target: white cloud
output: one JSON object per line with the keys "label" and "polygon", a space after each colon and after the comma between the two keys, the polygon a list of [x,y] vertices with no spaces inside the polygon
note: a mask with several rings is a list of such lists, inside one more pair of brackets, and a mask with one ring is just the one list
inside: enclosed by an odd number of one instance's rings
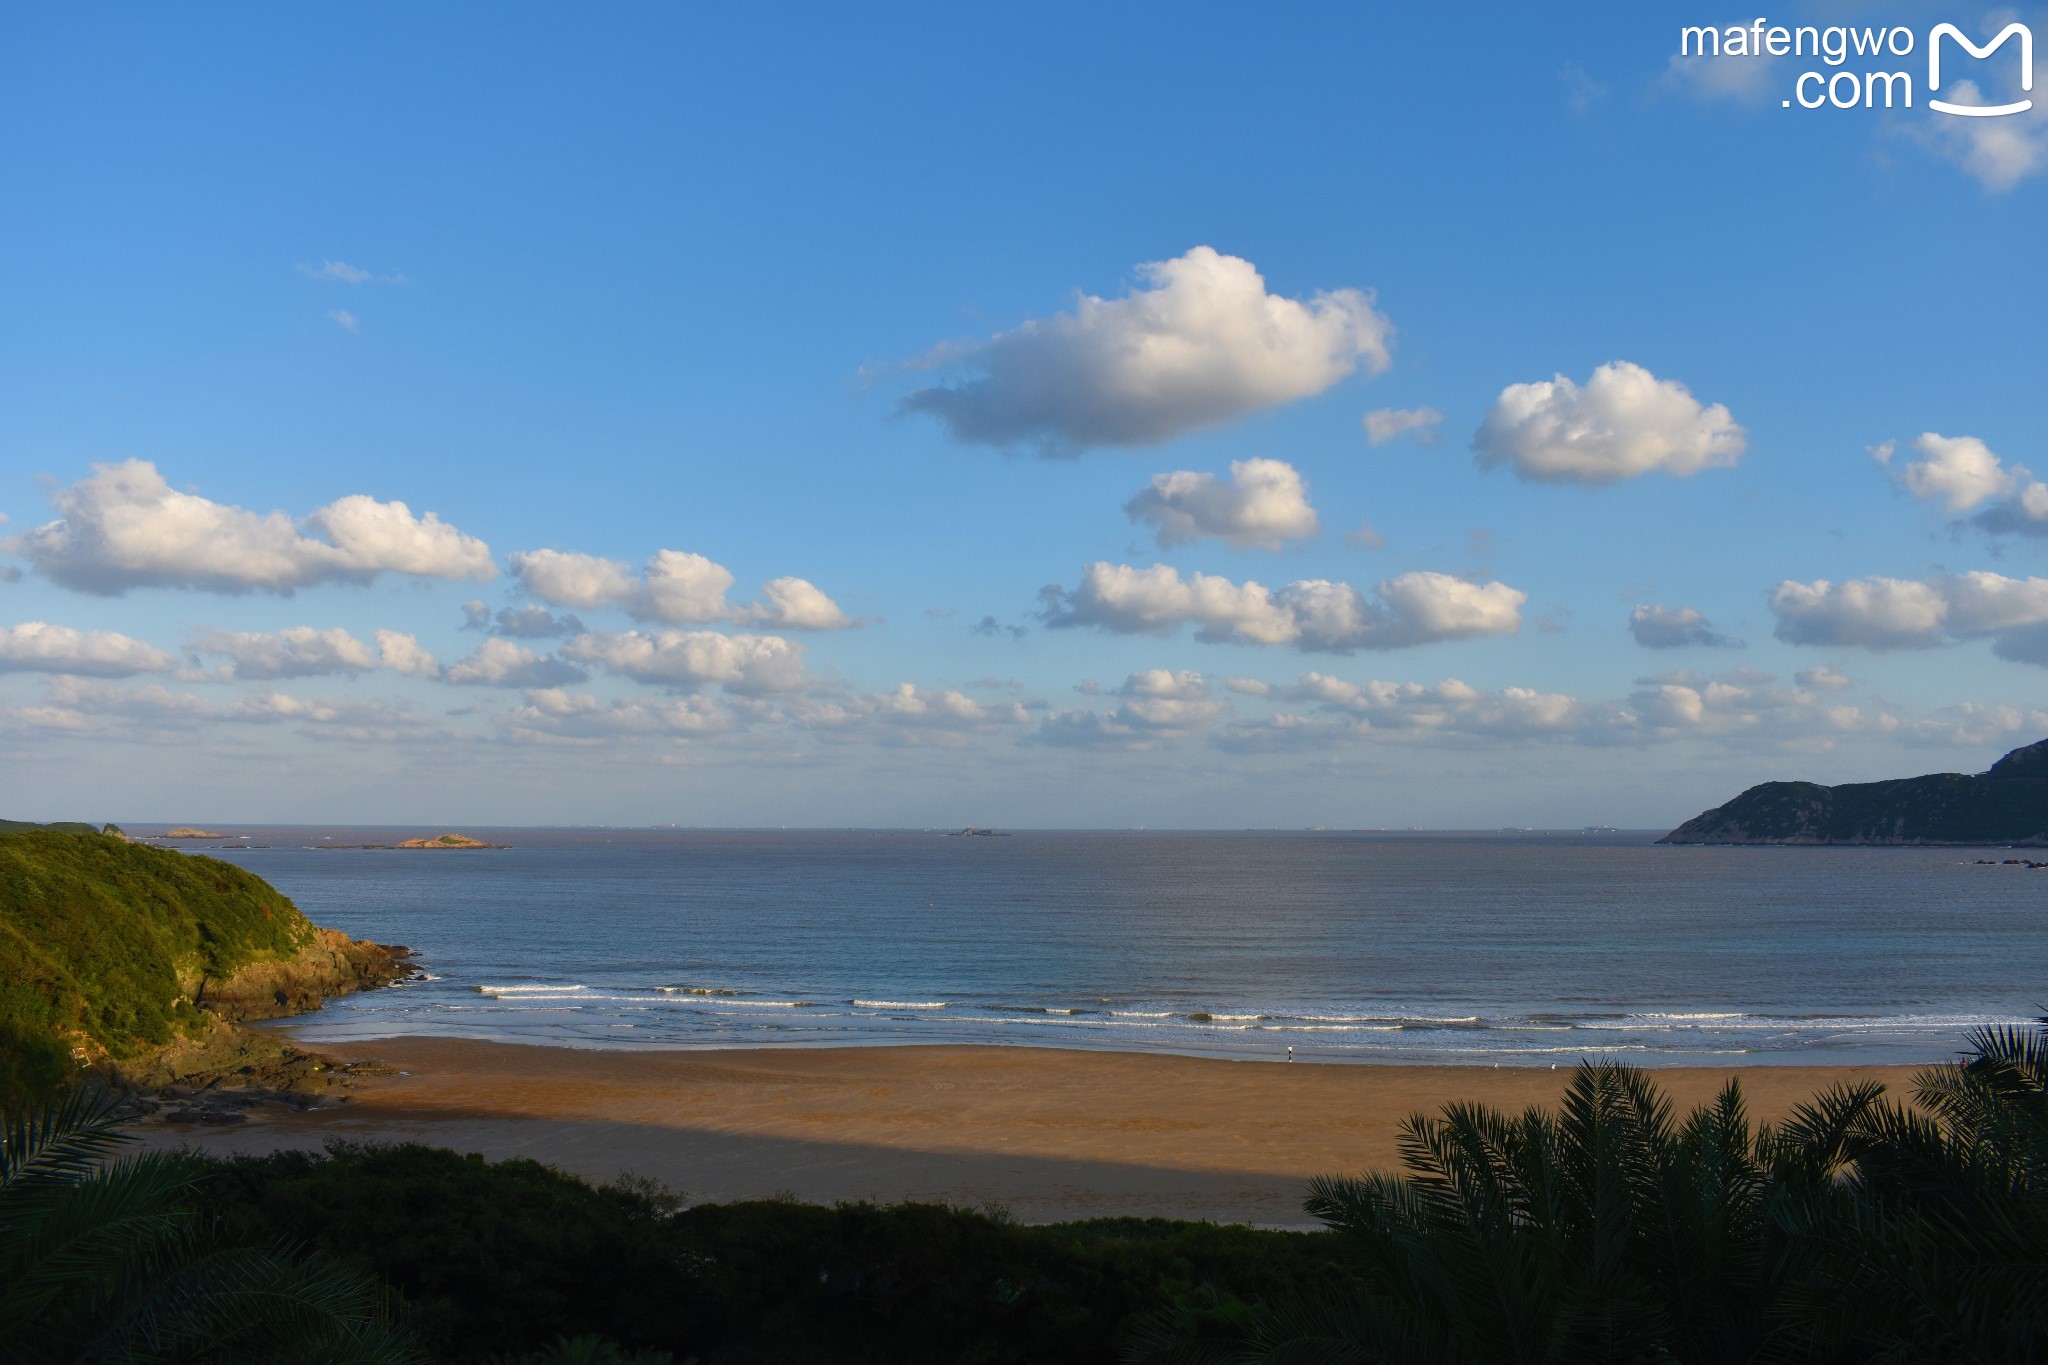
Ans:
{"label": "white cloud", "polygon": [[1229,484],[1210,474],[1185,471],[1159,474],[1125,506],[1131,520],[1152,524],[1161,547],[1170,547],[1210,537],[1223,539],[1236,548],[1282,549],[1286,541],[1309,538],[1321,532],[1317,517],[1309,502],[1304,481],[1296,469],[1282,460],[1259,458],[1231,462]]}
{"label": "white cloud", "polygon": [[748,695],[794,691],[806,686],[801,645],[774,635],[727,635],[708,631],[647,633],[631,631],[620,633],[594,632],[571,639],[562,652],[576,662],[599,664],[611,672],[643,682],[662,684],[685,690],[716,682],[729,691]]}
{"label": "white cloud", "polygon": [[985,341],[939,346],[918,363],[924,368],[953,367],[968,373],[955,383],[916,390],[903,400],[902,409],[940,417],[958,441],[1005,447],[1033,447],[1045,455],[1072,455],[1087,447],[1148,445],[1322,392],[1360,368],[1376,374],[1388,367],[1392,326],[1363,291],[1340,288],[1303,301],[1270,294],[1253,264],[1202,246],[1176,259],[1139,266],[1145,286],[1115,300],[1083,295],[1073,312],[1027,323]]}
{"label": "white cloud", "polygon": [[1746,449],[1746,434],[1723,405],[1702,406],[1682,383],[1659,379],[1641,366],[1619,360],[1598,367],[1583,388],[1561,374],[1550,381],[1509,385],[1495,400],[1473,442],[1483,467],[1510,464],[1520,479],[1601,485],[1656,472],[1686,478],[1705,469],[1734,466]]}
{"label": "white cloud", "polygon": [[2019,476],[2003,467],[1998,457],[1979,439],[1972,437],[1947,437],[1927,431],[1913,442],[1921,457],[1906,464],[1900,477],[1909,490],[1922,501],[1943,501],[1945,510],[1951,517],[1968,512],[1992,499],[2007,496],[2016,490]]}
{"label": "white cloud", "polygon": [[450,666],[445,677],[452,684],[521,688],[549,688],[584,680],[587,675],[581,668],[560,658],[541,654],[503,638],[494,637],[482,641],[473,655]]}
{"label": "white cloud", "polygon": [[340,626],[320,629],[300,625],[273,633],[233,632],[208,627],[196,630],[188,647],[193,654],[226,657],[228,676],[241,679],[273,679],[367,672],[380,666],[379,655]]}
{"label": "white cloud", "polygon": [[1029,722],[1030,714],[1025,705],[1012,701],[983,703],[952,689],[924,689],[906,681],[890,691],[833,699],[803,700],[787,709],[788,720],[826,739],[845,739],[869,734],[891,744],[933,744],[954,749],[963,745],[973,736],[993,733],[1002,727]]}
{"label": "white cloud", "polygon": [[[2033,110],[2018,114],[1987,118],[1933,114],[1922,123],[1911,125],[1911,134],[1942,157],[1960,167],[1990,193],[2006,192],[2028,177],[2048,169],[2048,105],[2035,96]],[[1963,80],[1944,86],[1943,98],[1958,104],[1989,104],[2019,95],[2016,80],[2007,80],[2008,95],[1995,100],[1986,97],[1974,81]],[[2017,74],[2018,61],[2008,56],[2011,72]]]}
{"label": "white cloud", "polygon": [[37,620],[10,627],[0,627],[0,672],[15,671],[51,673],[101,677],[123,677],[146,672],[168,672],[176,666],[171,654],[121,633],[102,631],[83,631]]}
{"label": "white cloud", "polygon": [[1265,696],[1300,707],[1227,727],[1215,735],[1217,745],[1231,750],[1303,750],[1360,742],[1427,743],[1491,743],[1545,741],[1604,746],[1713,738],[1774,749],[1825,750],[1843,735],[1900,733],[1902,720],[1888,711],[1846,706],[1829,696],[1832,686],[1779,686],[1767,675],[1741,669],[1716,678],[1680,673],[1649,679],[1624,700],[1591,699],[1516,687],[1485,691],[1454,678],[1435,683],[1348,680],[1320,673],[1306,673],[1293,685],[1268,686]]}
{"label": "white cloud", "polygon": [[723,618],[728,613],[723,596],[734,580],[730,572],[702,555],[663,549],[650,558],[644,572],[644,584],[625,605],[637,619],[676,624],[707,622]]}
{"label": "white cloud", "polygon": [[526,704],[505,718],[504,724],[514,738],[532,741],[549,739],[595,742],[623,735],[656,735],[678,740],[697,739],[733,730],[735,721],[729,712],[701,695],[669,698],[641,697],[604,702],[587,694],[566,692],[558,688],[542,688],[527,692]]}
{"label": "white cloud", "polygon": [[384,667],[404,675],[428,678],[439,677],[440,669],[436,658],[421,645],[414,635],[380,628],[375,634],[380,659]]}
{"label": "white cloud", "polygon": [[556,615],[537,603],[525,603],[500,609],[493,617],[487,605],[479,600],[463,604],[467,620],[463,629],[486,630],[495,629],[496,633],[507,637],[537,639],[557,638],[585,633],[586,626],[573,612]]}
{"label": "white cloud", "polygon": [[440,521],[432,511],[416,517],[403,502],[380,503],[363,495],[346,496],[306,517],[304,527],[326,538],[309,537],[283,512],[260,514],[171,489],[152,463],[132,459],[118,464],[96,464],[92,475],[52,497],[61,518],[6,541],[2,547],[29,560],[37,570],[66,588],[112,596],[137,587],[178,587],[226,593],[284,592],[326,581],[366,581],[384,572],[448,579],[488,580],[497,573],[486,544]]}
{"label": "white cloud", "polygon": [[1363,421],[1369,445],[1378,446],[1412,432],[1419,443],[1430,446],[1436,443],[1444,414],[1430,406],[1412,409],[1376,409],[1365,414]]}
{"label": "white cloud", "polygon": [[1156,668],[1131,673],[1118,691],[1119,695],[1136,698],[1189,701],[1207,699],[1210,692],[1205,676],[1197,670],[1171,670]]}
{"label": "white cloud", "polygon": [[377,699],[360,700],[300,697],[274,691],[238,701],[225,719],[253,724],[296,723],[302,735],[326,741],[384,745],[400,743],[415,744],[427,739],[451,739],[459,737],[433,721],[418,716],[401,703]]}
{"label": "white cloud", "polygon": [[1167,634],[1187,624],[1196,625],[1198,640],[1292,645],[1305,650],[1382,649],[1516,632],[1526,594],[1499,582],[1477,584],[1439,573],[1410,572],[1377,584],[1378,601],[1369,601],[1351,585],[1324,580],[1300,580],[1275,592],[1254,581],[1241,583],[1197,572],[1184,579],[1172,566],[1137,567],[1099,562],[1087,566],[1081,584],[1070,592],[1047,589],[1047,623],[1056,626],[1090,625],[1125,634]]}
{"label": "white cloud", "polygon": [[1662,649],[1688,646],[1733,647],[1737,642],[1714,632],[1706,618],[1695,608],[1688,606],[1672,607],[1650,604],[1637,604],[1630,614],[1628,629],[1637,643],[1645,648]]}
{"label": "white cloud", "polygon": [[1823,665],[1801,670],[1795,674],[1795,681],[1800,687],[1817,692],[1831,692],[1847,690],[1853,686],[1853,682],[1847,674],[1837,669]]}
{"label": "white cloud", "polygon": [[1980,570],[1924,581],[1876,577],[1846,581],[1782,582],[1773,591],[1769,605],[1778,618],[1777,637],[1793,644],[1842,645],[1878,650],[1931,648],[1968,639],[1992,638],[1994,654],[2021,662],[2048,664],[2048,578],[2015,579]]}
{"label": "white cloud", "polygon": [[353,334],[360,333],[360,320],[356,315],[346,309],[337,309],[328,311],[327,315],[341,330]]}
{"label": "white cloud", "polygon": [[512,553],[508,558],[508,567],[528,593],[542,602],[557,606],[594,607],[604,605],[623,605],[641,590],[641,585],[628,564],[587,554],[543,549]]}
{"label": "white cloud", "polygon": [[[1992,533],[2048,535],[2048,485],[2036,479],[2025,465],[2004,463],[1981,439],[1967,436],[1951,437],[1926,431],[1912,443],[1920,455],[1900,469],[1898,478],[1920,501],[1941,503],[1944,513],[1952,518],[1976,511],[1973,523]],[[1890,440],[1871,450],[1881,464],[1888,464],[1896,446]]]}
{"label": "white cloud", "polygon": [[725,620],[788,629],[835,629],[857,625],[827,595],[803,578],[781,577],[763,586],[764,603],[731,607],[725,598],[735,579],[729,570],[702,555],[671,550],[658,550],[638,576],[627,563],[586,554],[545,549],[511,554],[507,563],[530,596],[553,606],[572,607],[618,606],[637,620],[674,625],[703,624]]}
{"label": "white cloud", "polygon": [[403,275],[392,273],[380,274],[338,260],[322,260],[317,265],[301,264],[297,267],[302,274],[316,280],[354,285],[369,284],[403,284],[408,282]]}
{"label": "white cloud", "polygon": [[783,629],[825,630],[846,628],[856,625],[828,596],[804,578],[782,577],[770,581],[762,587],[766,603],[744,606],[734,611],[732,618],[737,623]]}

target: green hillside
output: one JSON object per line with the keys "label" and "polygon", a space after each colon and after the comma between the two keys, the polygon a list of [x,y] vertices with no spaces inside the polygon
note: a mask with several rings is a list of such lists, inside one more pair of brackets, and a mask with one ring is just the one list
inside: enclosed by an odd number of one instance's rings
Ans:
{"label": "green hillside", "polygon": [[1801,781],[1771,781],[1750,788],[1728,802],[1691,819],[1659,841],[1665,843],[1892,845],[2048,845],[2048,740],[2010,752],[1982,775],[1944,774],[1833,786]]}
{"label": "green hillside", "polygon": [[45,828],[0,834],[0,1101],[60,1086],[81,1061],[119,1060],[200,1031],[206,1021],[191,999],[206,980],[218,980],[251,963],[291,958],[313,939],[314,928],[288,899],[260,878],[224,862],[126,842],[118,837]]}

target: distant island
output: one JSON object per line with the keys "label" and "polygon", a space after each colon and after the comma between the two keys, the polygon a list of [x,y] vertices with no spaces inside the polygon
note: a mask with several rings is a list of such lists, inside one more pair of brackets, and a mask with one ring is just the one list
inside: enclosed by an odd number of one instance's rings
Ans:
{"label": "distant island", "polygon": [[167,839],[202,839],[213,840],[228,837],[221,834],[187,826],[182,826],[169,830],[161,837]]}
{"label": "distant island", "polygon": [[1948,773],[1832,787],[1811,782],[1783,781],[1763,783],[1679,826],[1658,842],[1670,844],[1862,845],[2048,845],[2048,739],[2009,752],[1982,775]]}
{"label": "distant island", "polygon": [[1006,832],[988,828],[967,827],[953,832],[951,837],[1007,837]]}
{"label": "distant island", "polygon": [[442,850],[471,849],[503,849],[508,847],[453,833],[447,833],[437,836],[408,839],[395,844],[374,844],[352,845],[324,843],[316,847],[328,850],[429,849]]}

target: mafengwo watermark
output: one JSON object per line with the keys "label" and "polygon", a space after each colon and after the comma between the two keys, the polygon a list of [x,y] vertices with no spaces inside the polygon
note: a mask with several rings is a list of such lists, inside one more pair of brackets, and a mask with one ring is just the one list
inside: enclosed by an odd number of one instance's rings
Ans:
{"label": "mafengwo watermark", "polygon": [[[1958,117],[1985,118],[2020,114],[2033,109],[2033,34],[2026,24],[2013,21],[1981,45],[1952,23],[1935,24],[1924,36],[1905,26],[1790,26],[1773,24],[1761,17],[1746,26],[1694,26],[1681,28],[1679,56],[1689,58],[1807,58],[1818,64],[1796,74],[1781,107],[1805,109],[1914,108],[1917,96],[1929,110]],[[2018,98],[1995,103],[1984,98],[1974,77],[1977,62],[1988,62],[2009,44],[2018,64]]]}

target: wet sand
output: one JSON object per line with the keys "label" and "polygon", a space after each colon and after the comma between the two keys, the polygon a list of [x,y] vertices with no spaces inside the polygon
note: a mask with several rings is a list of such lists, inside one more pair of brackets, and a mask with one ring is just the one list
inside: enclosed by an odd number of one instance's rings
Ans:
{"label": "wet sand", "polygon": [[[298,1114],[270,1108],[233,1127],[152,1126],[148,1141],[222,1153],[322,1147],[327,1140],[415,1141],[498,1158],[528,1156],[592,1179],[651,1176],[701,1202],[785,1195],[812,1202],[926,1200],[966,1206],[1001,1205],[1028,1222],[1111,1215],[1152,1215],[1309,1227],[1299,1205],[1309,1176],[1398,1165],[1398,1125],[1410,1114],[1465,1099],[1511,1109],[1556,1101],[1570,1070],[1293,1063],[1018,1047],[920,1046],[805,1049],[598,1051],[411,1037],[320,1048],[334,1057],[378,1062],[402,1073],[365,1079],[346,1105]],[[1772,1120],[1833,1083],[1871,1078],[1902,1088],[1914,1067],[1763,1067],[1662,1069],[1655,1074],[1682,1111],[1711,1097],[1732,1073],[1740,1077],[1753,1117]]]}

